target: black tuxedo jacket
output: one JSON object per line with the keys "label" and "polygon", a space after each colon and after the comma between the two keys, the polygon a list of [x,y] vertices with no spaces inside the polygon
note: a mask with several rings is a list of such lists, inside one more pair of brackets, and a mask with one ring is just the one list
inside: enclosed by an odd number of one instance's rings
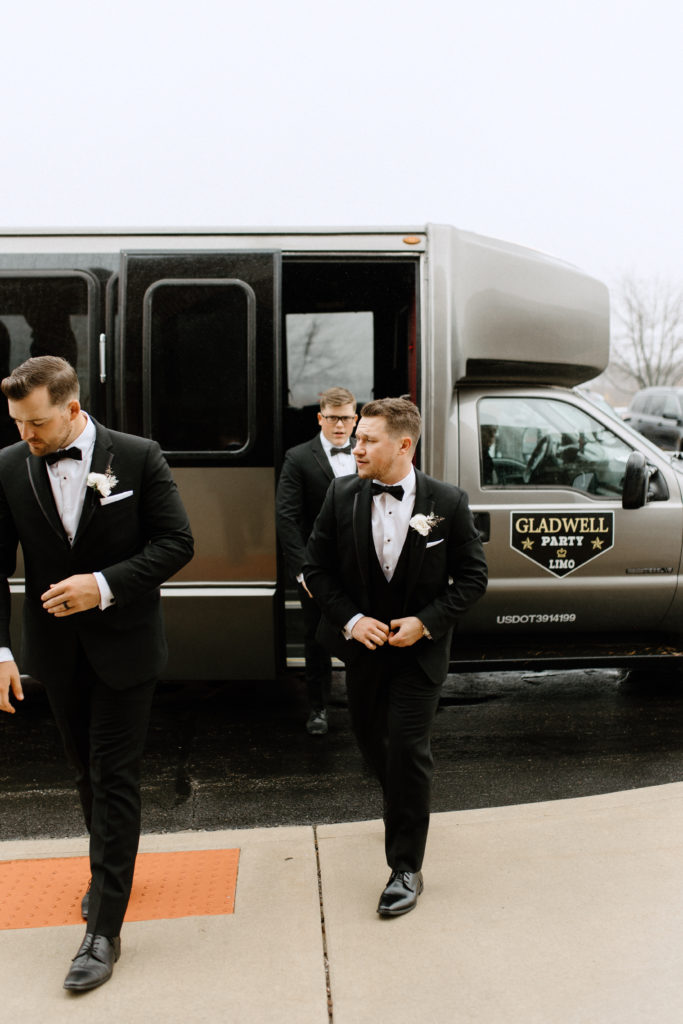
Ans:
{"label": "black tuxedo jacket", "polygon": [[278,538],[284,552],[288,568],[294,579],[302,570],[305,559],[306,544],[330,484],[335,477],[318,433],[312,440],[292,448],[286,452],[277,490],[276,503],[276,518]]}
{"label": "black tuxedo jacket", "polygon": [[[133,492],[126,498],[102,505],[98,493],[88,487],[74,543],[70,545],[57,512],[44,458],[31,455],[28,446],[22,441],[0,452],[0,646],[9,646],[10,595],[8,579],[15,571],[18,542],[23,549],[26,583],[20,668],[45,683],[57,685],[72,678],[80,642],[93,668],[108,685],[121,689],[158,676],[165,663],[167,651],[160,605],[160,585],[192,558],[193,542],[188,520],[167,463],[156,442],[108,430],[95,422],[96,438],[90,471],[104,473],[110,467],[118,482],[111,495]],[[51,585],[72,575],[102,571],[117,602],[105,611],[96,608],[59,619],[43,611],[40,597]]]}
{"label": "black tuxedo jacket", "polygon": [[[482,546],[464,492],[455,486],[443,483],[416,470],[416,496],[413,514],[434,514],[442,519],[426,537],[409,527],[406,539],[408,563],[401,616],[419,616],[433,639],[423,638],[411,648],[421,667],[435,683],[443,682],[447,674],[453,627],[470,606],[486,591],[487,568]],[[343,477],[335,480],[328,492],[308,544],[304,573],[306,582],[323,611],[319,636],[321,643],[348,664],[362,654],[374,654],[357,641],[344,639],[342,628],[357,613],[374,617],[371,598],[370,558],[376,558],[371,527],[371,485],[369,480],[356,477]]]}

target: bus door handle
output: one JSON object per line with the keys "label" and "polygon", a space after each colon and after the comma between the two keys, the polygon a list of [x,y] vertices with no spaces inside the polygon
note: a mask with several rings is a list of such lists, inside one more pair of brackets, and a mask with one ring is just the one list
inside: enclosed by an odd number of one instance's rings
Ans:
{"label": "bus door handle", "polygon": [[491,521],[489,512],[474,512],[473,517],[475,526],[479,533],[481,541],[484,543],[490,540],[490,531]]}

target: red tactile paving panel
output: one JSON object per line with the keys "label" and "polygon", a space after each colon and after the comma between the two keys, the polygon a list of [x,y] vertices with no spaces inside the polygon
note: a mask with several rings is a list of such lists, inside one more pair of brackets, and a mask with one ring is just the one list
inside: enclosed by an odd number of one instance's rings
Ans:
{"label": "red tactile paving panel", "polygon": [[[238,849],[138,854],[132,893],[125,920],[134,921],[229,914],[234,912],[239,853]],[[80,912],[81,899],[89,879],[89,859],[84,857],[19,860],[0,862],[0,929],[22,929],[83,923]]]}

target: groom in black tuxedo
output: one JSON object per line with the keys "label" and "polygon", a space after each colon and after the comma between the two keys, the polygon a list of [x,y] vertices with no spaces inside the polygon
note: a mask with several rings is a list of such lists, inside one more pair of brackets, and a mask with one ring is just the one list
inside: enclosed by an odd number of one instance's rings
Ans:
{"label": "groom in black tuxedo", "polygon": [[419,411],[413,403],[400,397],[368,402],[361,411],[354,452],[359,475],[333,481],[309,540],[303,577],[324,612],[318,635],[331,651],[344,660],[351,721],[360,749],[381,783],[384,799],[385,849],[391,875],[379,901],[378,914],[389,917],[412,911],[423,888],[421,869],[428,831],[432,772],[431,731],[443,682],[447,674],[453,626],[486,589],[487,569],[482,547],[464,492],[415,470],[412,463],[421,428]]}
{"label": "groom in black tuxedo", "polygon": [[10,594],[8,580],[14,574],[18,543],[22,547],[26,576],[21,661],[23,670],[44,683],[68,758],[73,766],[90,840],[91,885],[83,903],[87,933],[64,982],[65,988],[76,991],[90,990],[108,980],[120,952],[120,930],[130,894],[140,831],[140,765],[156,679],[164,666],[167,651],[160,606],[160,585],[192,558],[193,543],[188,520],[167,464],[156,442],[104,429],[80,408],[78,379],[71,365],[59,357],[45,356],[28,359],[1,382],[22,441],[0,452],[0,710],[14,714],[11,698],[23,700],[19,671],[9,647]]}

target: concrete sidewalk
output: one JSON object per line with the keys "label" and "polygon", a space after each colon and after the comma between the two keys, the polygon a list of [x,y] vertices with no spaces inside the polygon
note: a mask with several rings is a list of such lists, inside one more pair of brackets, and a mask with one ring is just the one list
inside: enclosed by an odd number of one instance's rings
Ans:
{"label": "concrete sidewalk", "polygon": [[[425,868],[425,891],[414,912],[394,920],[380,920],[374,910],[387,876],[381,822],[143,836],[142,851],[241,848],[235,914],[125,924],[122,936],[122,956],[108,985],[77,997],[62,990],[63,977],[81,939],[83,926],[0,931],[0,1019],[54,1024],[117,1020],[123,1023],[297,1024],[477,1024],[679,1024],[683,1017],[683,783],[580,799],[433,815]],[[0,860],[84,855],[85,839],[0,843]]]}

